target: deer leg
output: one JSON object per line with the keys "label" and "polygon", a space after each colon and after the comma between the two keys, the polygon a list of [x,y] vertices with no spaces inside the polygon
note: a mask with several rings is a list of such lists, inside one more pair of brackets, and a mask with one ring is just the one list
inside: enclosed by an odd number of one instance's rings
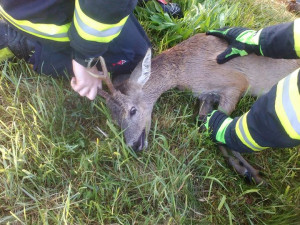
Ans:
{"label": "deer leg", "polygon": [[[219,145],[219,148],[224,157],[226,158],[230,166],[232,166],[237,172],[239,174],[246,178],[247,181],[252,182],[254,179],[254,181],[256,184],[265,183],[263,179],[259,176],[259,171],[252,167],[242,156],[239,152],[228,150],[223,146]],[[233,156],[229,154],[230,151],[233,155]]]}
{"label": "deer leg", "polygon": [[203,125],[205,119],[208,113],[212,112],[215,108],[216,109],[219,104],[220,99],[220,95],[214,92],[209,92],[211,93],[202,93],[198,98],[200,102],[199,117],[198,116],[200,131],[204,131],[205,129]]}
{"label": "deer leg", "polygon": [[[220,95],[214,92],[210,92],[212,93],[205,93],[201,94],[199,98],[200,102],[199,117],[199,121],[202,122],[205,120],[206,115],[215,109],[220,101]],[[242,175],[246,175],[248,172],[247,168],[246,168],[234,157],[229,154],[227,150],[224,146],[219,145],[219,148],[224,157],[228,160],[228,162],[238,173]],[[200,127],[200,131],[204,130],[204,128],[201,123]]]}
{"label": "deer leg", "polygon": [[247,169],[249,173],[245,176],[251,181],[252,179],[250,178],[253,178],[256,184],[265,183],[265,182],[260,176],[260,171],[252,167],[242,156],[239,152],[233,151],[232,150],[233,155],[238,159],[239,163],[240,163]]}
{"label": "deer leg", "polygon": [[223,155],[228,161],[229,165],[230,165],[240,174],[244,176],[247,172],[247,168],[243,167],[245,166],[240,165],[239,161],[234,157],[230,156],[227,150],[224,146],[218,145],[220,146],[218,146],[220,150]]}
{"label": "deer leg", "polygon": [[[200,127],[200,131],[204,131],[204,127],[202,126],[202,122],[204,121],[207,114],[214,110],[217,106],[220,100],[220,95],[214,92],[210,92],[212,93],[203,93],[199,96],[200,104],[199,115]],[[247,170],[245,167],[241,166],[237,160],[238,159],[236,159],[230,155],[228,153],[227,149],[223,146],[219,145],[219,148],[224,157],[226,158],[231,166],[233,166],[238,173],[243,175],[246,174]]]}
{"label": "deer leg", "polygon": [[199,116],[204,117],[209,113],[218,107],[220,100],[220,96],[218,93],[214,92],[210,92],[208,93],[204,93],[199,96],[200,103]]}
{"label": "deer leg", "polygon": [[[228,161],[231,166],[241,175],[245,177],[248,181],[252,181],[252,177],[254,179],[255,183],[259,184],[263,182],[264,182],[261,177],[260,179],[259,172],[259,171],[253,168],[242,156],[239,152],[228,150],[223,146],[219,146],[220,149],[222,153]],[[230,114],[234,109],[240,97],[240,95],[236,93],[232,92],[231,93],[227,93],[226,97],[222,98],[220,102],[219,108],[226,112],[228,114]],[[227,158],[224,154],[225,151],[230,151],[232,154],[232,156],[227,153]],[[242,166],[245,169],[241,169]]]}
{"label": "deer leg", "polygon": [[[204,120],[206,115],[214,109],[215,109],[218,103],[220,102],[219,108],[221,108],[230,114],[234,109],[234,107],[239,99],[238,95],[235,94],[229,98],[222,98],[222,101],[219,94],[213,92],[212,92],[213,93],[207,93],[201,94],[199,98],[200,102],[199,117],[200,122]],[[230,165],[237,171],[237,173],[245,177],[249,181],[251,182],[253,177],[256,184],[265,183],[259,175],[259,171],[254,168],[244,159],[240,153],[234,151],[228,150],[223,146],[219,144],[219,149]],[[200,126],[200,130],[203,130],[203,126]],[[230,101],[226,100],[230,98]]]}

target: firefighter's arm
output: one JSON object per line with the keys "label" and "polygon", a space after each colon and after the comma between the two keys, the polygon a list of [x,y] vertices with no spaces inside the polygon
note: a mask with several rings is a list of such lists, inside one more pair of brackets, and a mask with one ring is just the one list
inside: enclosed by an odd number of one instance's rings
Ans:
{"label": "firefighter's arm", "polygon": [[138,0],[112,0],[108,1],[104,0],[75,0],[75,4],[74,15],[72,23],[68,33],[70,40],[70,44],[73,49],[73,70],[75,77],[72,78],[71,83],[72,88],[82,96],[84,96],[91,100],[95,98],[97,94],[97,90],[102,87],[102,83],[100,79],[92,75],[100,73],[97,69],[95,65],[93,67],[93,60],[97,57],[104,54],[107,50],[109,43],[119,35],[129,15],[133,10]]}
{"label": "firefighter's arm", "polygon": [[70,40],[70,44],[74,51],[73,58],[79,63],[84,66],[87,66],[92,59],[101,55],[106,51],[110,42],[119,35],[129,15],[133,10],[136,4],[137,0],[112,0],[108,1],[104,0],[75,0],[75,4],[74,15],[72,23],[68,33]]}
{"label": "firefighter's arm", "polygon": [[286,58],[284,59],[299,58],[300,56],[300,19],[296,19],[295,21],[276,25],[267,27],[257,31],[245,28],[238,27],[228,28],[223,28],[215,30],[211,30],[206,33],[209,35],[213,35],[225,39],[229,44],[228,48],[224,52],[220,54],[217,58],[218,63],[224,63],[233,58],[240,56],[246,55],[252,53],[256,53],[257,55],[261,55],[274,58]]}
{"label": "firefighter's arm", "polygon": [[299,87],[299,69],[283,79],[273,86],[271,90],[256,101],[248,112],[239,117],[232,119],[222,112],[218,111],[214,111],[208,115],[205,125],[207,129],[211,132],[212,139],[217,142],[225,145],[230,149],[241,152],[253,152],[262,150],[271,147],[281,148],[284,147],[294,147],[300,144],[300,115],[299,104],[300,100]]}

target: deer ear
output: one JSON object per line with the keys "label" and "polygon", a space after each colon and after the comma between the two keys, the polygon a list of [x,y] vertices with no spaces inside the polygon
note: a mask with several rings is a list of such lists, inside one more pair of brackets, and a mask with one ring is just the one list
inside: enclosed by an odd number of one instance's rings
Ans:
{"label": "deer ear", "polygon": [[150,77],[151,73],[151,49],[149,48],[146,53],[146,54],[144,58],[137,66],[133,72],[130,77],[130,81],[132,81],[142,86],[147,82]]}

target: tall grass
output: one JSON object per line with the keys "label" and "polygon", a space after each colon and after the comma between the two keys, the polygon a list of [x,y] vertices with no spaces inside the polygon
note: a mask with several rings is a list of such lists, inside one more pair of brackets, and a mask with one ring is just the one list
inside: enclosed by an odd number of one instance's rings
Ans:
{"label": "tall grass", "polygon": [[[138,155],[125,145],[121,132],[113,122],[103,100],[99,98],[92,102],[80,97],[70,89],[68,81],[56,80],[34,74],[24,62],[16,60],[1,63],[0,92],[0,224],[245,224],[300,224],[300,180],[299,176],[300,162],[300,153],[299,148],[267,150],[261,153],[247,156],[248,160],[263,172],[268,187],[249,184],[229,168],[216,147],[205,134],[200,134],[196,124],[197,106],[196,101],[189,92],[169,91],[160,98],[154,109],[152,128],[149,137],[149,149]],[[151,39],[156,54],[178,43],[196,33],[223,26],[245,26],[255,29],[285,21],[293,20],[293,15],[285,12],[284,7],[270,0],[252,1],[223,0],[189,1],[178,1],[184,12],[184,19],[174,19],[163,13],[155,2],[148,2],[146,8],[137,8],[135,13]],[[255,99],[244,97],[233,115],[239,115],[249,109]]]}

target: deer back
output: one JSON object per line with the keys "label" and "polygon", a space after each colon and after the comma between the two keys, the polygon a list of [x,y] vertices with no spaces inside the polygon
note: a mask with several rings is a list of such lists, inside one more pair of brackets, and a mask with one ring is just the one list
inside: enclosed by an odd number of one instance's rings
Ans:
{"label": "deer back", "polygon": [[196,34],[196,35],[155,57],[152,62],[152,73],[149,85],[157,79],[163,79],[164,76],[168,77],[167,81],[171,82],[176,79],[176,86],[189,89],[196,93],[216,91],[217,92],[222,92],[222,90],[237,86],[243,86],[246,79],[246,89],[249,88],[249,94],[257,96],[266,92],[281,79],[300,67],[300,60],[296,60],[274,59],[253,54],[243,57],[237,57],[222,65],[216,63],[216,59],[217,55],[224,51],[228,46],[227,42],[218,38],[212,36],[208,36],[204,34]]}

